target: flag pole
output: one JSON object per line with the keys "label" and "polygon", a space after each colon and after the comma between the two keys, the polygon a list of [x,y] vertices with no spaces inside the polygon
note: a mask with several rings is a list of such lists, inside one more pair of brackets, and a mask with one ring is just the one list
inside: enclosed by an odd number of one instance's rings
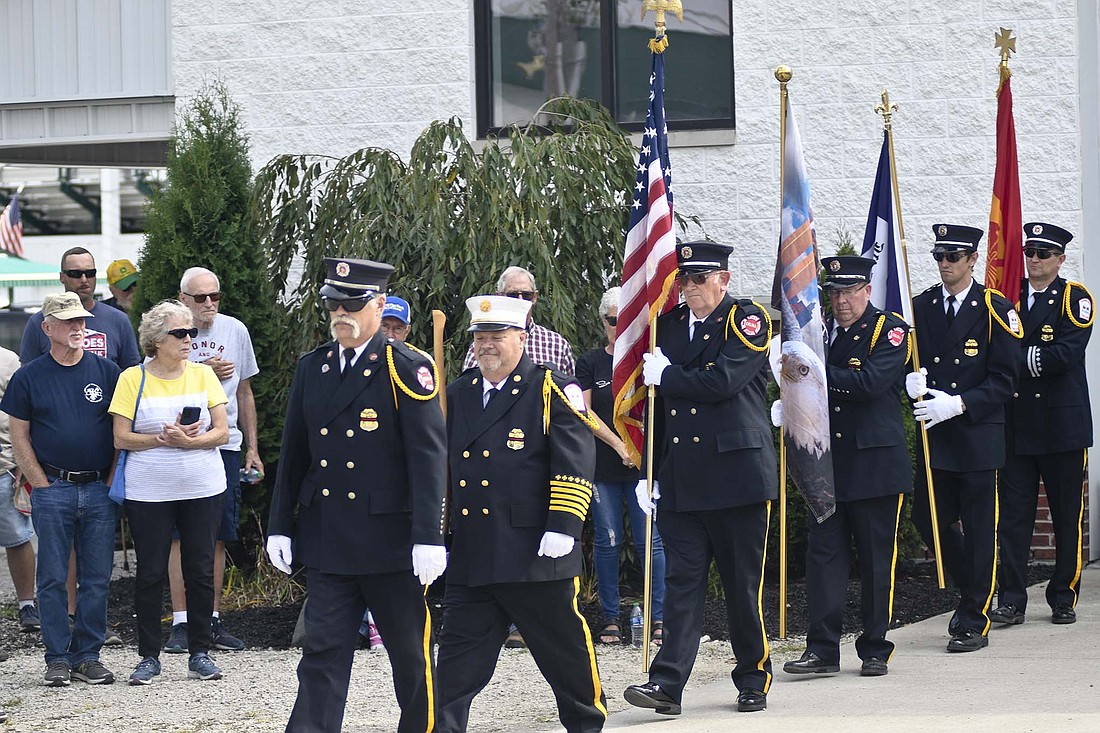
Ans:
{"label": "flag pole", "polygon": [[[875,111],[883,116],[885,130],[887,138],[891,179],[894,201],[894,209],[897,220],[903,267],[905,271],[910,312],[913,312],[912,288],[907,252],[907,242],[904,231],[896,169],[892,124],[892,113],[897,110],[897,105],[890,102],[887,90],[884,86],[881,96],[881,103],[875,106]],[[933,539],[933,550],[937,574],[938,588],[943,589],[945,585],[938,520],[932,471],[930,464],[930,455],[927,423],[920,421],[920,430]],[[915,371],[920,371],[920,362],[915,331],[915,324],[910,324],[911,329],[913,367]],[[923,397],[918,397],[916,401],[921,401]]]}
{"label": "flag pole", "polygon": [[[779,511],[779,623],[778,636],[784,640],[787,636],[786,612],[787,600],[787,523],[785,431],[781,426],[779,438],[779,487],[778,491]],[[780,216],[782,222],[785,169],[784,163],[785,149],[787,102],[788,97],[787,84],[793,76],[791,68],[785,65],[779,65],[774,73],[780,85]],[[781,398],[782,379],[778,380]]]}

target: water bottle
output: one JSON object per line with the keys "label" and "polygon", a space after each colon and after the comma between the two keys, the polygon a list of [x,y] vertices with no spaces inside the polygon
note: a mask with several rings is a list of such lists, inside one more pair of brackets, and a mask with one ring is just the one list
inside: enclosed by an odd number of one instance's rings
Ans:
{"label": "water bottle", "polygon": [[641,607],[636,603],[633,607],[630,617],[631,639],[634,647],[640,649],[643,645],[643,631],[644,619]]}
{"label": "water bottle", "polygon": [[263,474],[258,469],[254,468],[249,469],[241,468],[240,471],[240,483],[252,485],[259,483],[263,479]]}

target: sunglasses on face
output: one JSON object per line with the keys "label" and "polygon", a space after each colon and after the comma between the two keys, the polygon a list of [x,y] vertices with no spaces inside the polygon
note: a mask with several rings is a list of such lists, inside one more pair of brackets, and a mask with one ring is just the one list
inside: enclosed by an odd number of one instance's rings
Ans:
{"label": "sunglasses on face", "polygon": [[322,304],[325,310],[330,312],[334,312],[342,306],[347,312],[351,313],[360,311],[373,299],[373,295],[364,298],[342,299],[337,299],[326,297],[322,297]]}
{"label": "sunglasses on face", "polygon": [[206,294],[192,294],[184,292],[183,294],[191,298],[198,304],[202,304],[206,302],[209,297],[211,302],[215,303],[219,302],[222,297],[222,293],[217,292]]}
{"label": "sunglasses on face", "polygon": [[194,327],[190,328],[179,328],[168,330],[167,334],[177,339],[182,340],[186,338],[195,338],[198,333],[198,328]]}
{"label": "sunglasses on face", "polygon": [[604,316],[604,320],[609,326],[616,327],[617,325],[617,316]]}
{"label": "sunglasses on face", "polygon": [[88,279],[92,279],[96,277],[98,270],[94,269],[67,269],[62,271],[66,276],[72,279],[80,279],[82,276]]}
{"label": "sunglasses on face", "polygon": [[953,252],[941,252],[933,253],[934,261],[941,262],[945,259],[951,263],[956,263],[968,256],[969,253],[963,252],[955,251]]}
{"label": "sunglasses on face", "polygon": [[1028,248],[1023,250],[1025,258],[1037,258],[1045,261],[1056,254],[1052,250],[1046,249]]}
{"label": "sunglasses on face", "polygon": [[713,273],[707,272],[709,273],[682,273],[677,275],[677,281],[682,287],[690,283],[699,286],[704,285]]}
{"label": "sunglasses on face", "polygon": [[536,291],[513,291],[502,293],[506,297],[526,300],[532,302],[537,294]]}

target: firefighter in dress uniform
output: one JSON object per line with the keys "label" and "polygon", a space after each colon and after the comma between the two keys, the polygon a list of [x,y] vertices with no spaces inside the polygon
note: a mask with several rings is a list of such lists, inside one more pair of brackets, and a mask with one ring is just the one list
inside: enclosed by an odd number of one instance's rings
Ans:
{"label": "firefighter in dress uniform", "polygon": [[555,694],[560,721],[568,733],[589,733],[602,730],[607,714],[590,632],[577,604],[582,559],[579,539],[592,497],[595,462],[594,420],[588,415],[580,386],[573,378],[530,359],[524,350],[530,301],[488,294],[467,299],[478,366],[467,370],[447,386],[447,417],[453,535],[438,658],[440,733],[465,732],[472,700],[491,680],[510,621],[516,624],[541,672]]}
{"label": "firefighter in dress uniform", "polygon": [[[1019,340],[1022,336],[1021,322],[1014,308],[1001,294],[976,282],[972,275],[983,230],[960,225],[938,224],[933,226],[936,242],[933,252],[942,281],[914,298],[914,328],[922,369],[906,375],[906,388],[911,398],[924,397],[915,407],[914,417],[926,424],[937,509],[942,561],[960,591],[960,600],[949,627],[948,652],[972,652],[988,646],[989,610],[996,580],[997,504],[997,475],[1005,461],[1005,405],[1011,397],[1019,368]],[[912,517],[927,547],[934,545],[923,456],[917,469]],[[960,520],[962,533],[953,526]]]}
{"label": "firefighter in dress uniform", "polygon": [[1072,233],[1049,223],[1033,222],[1024,226],[1024,248],[1028,277],[1022,285],[1020,308],[1025,336],[1022,343],[1020,381],[1009,405],[1006,429],[1008,458],[1001,474],[1001,491],[999,607],[989,614],[994,623],[1017,624],[1024,622],[1027,602],[1026,574],[1037,505],[1040,477],[1044,487],[1056,541],[1055,572],[1046,589],[1046,599],[1052,611],[1053,624],[1074,624],[1083,563],[1082,550],[1083,485],[1086,451],[1092,444],[1092,420],[1085,367],[1085,352],[1092,330],[1094,302],[1086,287],[1058,276]]}
{"label": "firefighter in dress uniform", "polygon": [[[910,355],[909,327],[902,318],[871,305],[871,271],[874,261],[857,255],[823,258],[824,286],[830,297],[832,316],[826,371],[828,388],[832,460],[837,499],[836,512],[820,524],[807,517],[806,589],[809,618],[806,651],[800,659],[785,663],[784,672],[795,674],[839,672],[842,625],[849,574],[849,549],[853,540],[859,557],[862,631],[854,646],[862,661],[861,676],[885,676],[895,646],[885,639],[891,617],[898,524],[905,494],[912,490],[912,466],[906,441],[901,396],[906,364]],[[781,401],[773,403],[773,422],[781,424]]]}
{"label": "firefighter in dress uniform", "polygon": [[380,328],[386,282],[393,267],[368,260],[325,258],[326,276],[320,293],[334,339],[300,358],[290,390],[277,480],[269,520],[268,555],[275,566],[289,574],[294,558],[307,567],[309,600],[306,605],[303,656],[298,668],[299,693],[286,730],[337,733],[341,727],[359,626],[368,605],[385,639],[401,714],[397,730],[403,733],[430,731],[434,722],[435,695],[431,655],[431,622],[424,596],[426,588],[446,567],[442,522],[446,472],[445,426],[438,397],[438,373],[428,355],[386,337]]}
{"label": "firefighter in dress uniform", "polygon": [[764,309],[752,301],[728,296],[728,259],[733,247],[712,242],[692,242],[677,247],[678,283],[685,302],[657,319],[657,351],[646,355],[642,373],[646,383],[658,386],[654,422],[654,485],[651,499],[644,480],[637,487],[638,503],[648,514],[655,511],[666,554],[665,640],[652,663],[648,682],[627,688],[623,695],[630,704],[673,716],[681,712],[682,695],[698,651],[710,562],[715,561],[725,592],[731,644],[737,661],[732,673],[740,712],[764,710],[772,677],[769,647],[763,624],[761,600],[766,539],[771,501],[777,497],[778,474],[766,403],[767,355],[772,323]]}

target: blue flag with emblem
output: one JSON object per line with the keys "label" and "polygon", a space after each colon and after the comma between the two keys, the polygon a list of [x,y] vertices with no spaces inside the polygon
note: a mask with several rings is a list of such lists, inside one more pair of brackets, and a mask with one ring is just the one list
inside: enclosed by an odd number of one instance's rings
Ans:
{"label": "blue flag with emblem", "polygon": [[870,206],[861,255],[875,262],[871,274],[871,302],[879,309],[901,315],[908,324],[913,324],[911,300],[899,235],[899,214],[897,210],[890,167],[888,137],[885,130]]}

